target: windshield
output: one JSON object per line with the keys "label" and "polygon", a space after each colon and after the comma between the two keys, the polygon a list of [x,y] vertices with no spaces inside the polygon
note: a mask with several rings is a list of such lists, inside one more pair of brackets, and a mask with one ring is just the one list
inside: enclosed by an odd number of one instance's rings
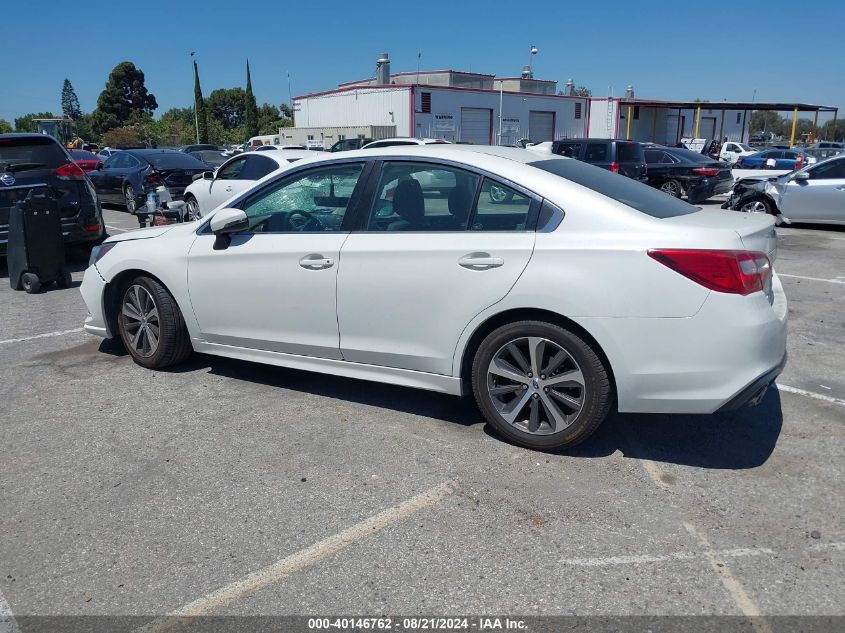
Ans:
{"label": "windshield", "polygon": [[667,151],[672,155],[688,161],[702,163],[710,163],[714,162],[712,158],[704,154],[684,149],[672,149]]}
{"label": "windshield", "polygon": [[698,208],[664,193],[659,190],[631,179],[574,159],[550,159],[528,163],[532,166],[561,177],[622,203],[640,212],[655,218],[668,218],[697,212]]}
{"label": "windshield", "polygon": [[738,147],[739,147],[744,151],[748,152],[752,152],[756,150],[747,145],[739,143],[737,143]]}

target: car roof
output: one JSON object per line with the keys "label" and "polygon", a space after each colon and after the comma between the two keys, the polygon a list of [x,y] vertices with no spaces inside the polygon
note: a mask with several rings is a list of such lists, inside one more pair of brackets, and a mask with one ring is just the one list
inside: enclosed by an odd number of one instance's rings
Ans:
{"label": "car roof", "polygon": [[46,134],[36,133],[7,133],[5,134],[0,134],[0,138],[46,138],[58,143],[52,136]]}

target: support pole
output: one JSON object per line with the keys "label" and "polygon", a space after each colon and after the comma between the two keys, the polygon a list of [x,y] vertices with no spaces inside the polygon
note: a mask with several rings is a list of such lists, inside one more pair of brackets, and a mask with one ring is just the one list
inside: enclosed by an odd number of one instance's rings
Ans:
{"label": "support pole", "polygon": [[696,109],[696,113],[695,128],[694,137],[695,139],[699,138],[700,124],[701,111],[701,107],[699,104]]}
{"label": "support pole", "polygon": [[722,141],[723,142],[724,137],[723,133],[724,129],[725,116],[726,112],[724,109],[721,112],[721,118],[719,136],[718,141],[721,146]]}
{"label": "support pole", "polygon": [[796,129],[798,114],[798,109],[799,108],[795,107],[793,112],[793,116],[791,129],[790,144],[790,148],[794,146],[795,139]]}
{"label": "support pole", "polygon": [[832,128],[832,136],[830,140],[835,141],[836,139],[836,128],[838,109],[835,109],[834,112]]}
{"label": "support pole", "polygon": [[631,119],[632,117],[632,106],[628,104],[627,108],[627,112],[626,133],[626,140],[630,140]]}
{"label": "support pole", "polygon": [[680,139],[682,134],[681,123],[682,117],[681,112],[681,108],[678,108],[678,123],[676,133],[676,138],[675,143],[676,145],[680,143]]}
{"label": "support pole", "polygon": [[812,139],[814,143],[817,140],[818,134],[818,120],[819,112],[817,109],[815,112],[813,127],[812,132]]}
{"label": "support pole", "polygon": [[655,106],[653,109],[653,118],[652,133],[651,138],[652,142],[656,142],[656,138],[657,116],[657,109]]}
{"label": "support pole", "polygon": [[745,136],[746,122],[747,114],[747,110],[744,110],[743,113],[742,125],[741,138],[740,137],[741,142],[746,143]]}

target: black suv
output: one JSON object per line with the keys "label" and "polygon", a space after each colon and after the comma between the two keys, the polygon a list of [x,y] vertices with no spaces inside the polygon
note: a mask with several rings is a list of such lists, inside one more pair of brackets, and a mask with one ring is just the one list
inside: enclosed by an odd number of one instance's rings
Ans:
{"label": "black suv", "polygon": [[642,146],[639,142],[615,139],[600,139],[586,138],[584,139],[567,139],[552,142],[552,153],[559,155],[580,160],[609,170],[643,182],[647,181],[647,167]]}
{"label": "black suv", "polygon": [[31,188],[37,186],[48,186],[58,203],[66,243],[71,244],[97,243],[104,238],[104,225],[97,195],[89,179],[64,148],[52,137],[42,134],[0,134],[0,254],[5,254],[8,237],[9,211],[16,201],[26,196]]}

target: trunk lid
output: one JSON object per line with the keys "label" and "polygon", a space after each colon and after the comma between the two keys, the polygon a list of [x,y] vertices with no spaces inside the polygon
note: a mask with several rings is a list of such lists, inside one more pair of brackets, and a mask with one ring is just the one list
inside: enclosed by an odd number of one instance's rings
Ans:
{"label": "trunk lid", "polygon": [[765,253],[769,258],[770,262],[774,263],[777,255],[777,239],[774,218],[766,214],[744,213],[733,211],[707,209],[694,213],[665,219],[660,221],[697,231],[708,230],[728,230],[736,233],[745,249]]}

